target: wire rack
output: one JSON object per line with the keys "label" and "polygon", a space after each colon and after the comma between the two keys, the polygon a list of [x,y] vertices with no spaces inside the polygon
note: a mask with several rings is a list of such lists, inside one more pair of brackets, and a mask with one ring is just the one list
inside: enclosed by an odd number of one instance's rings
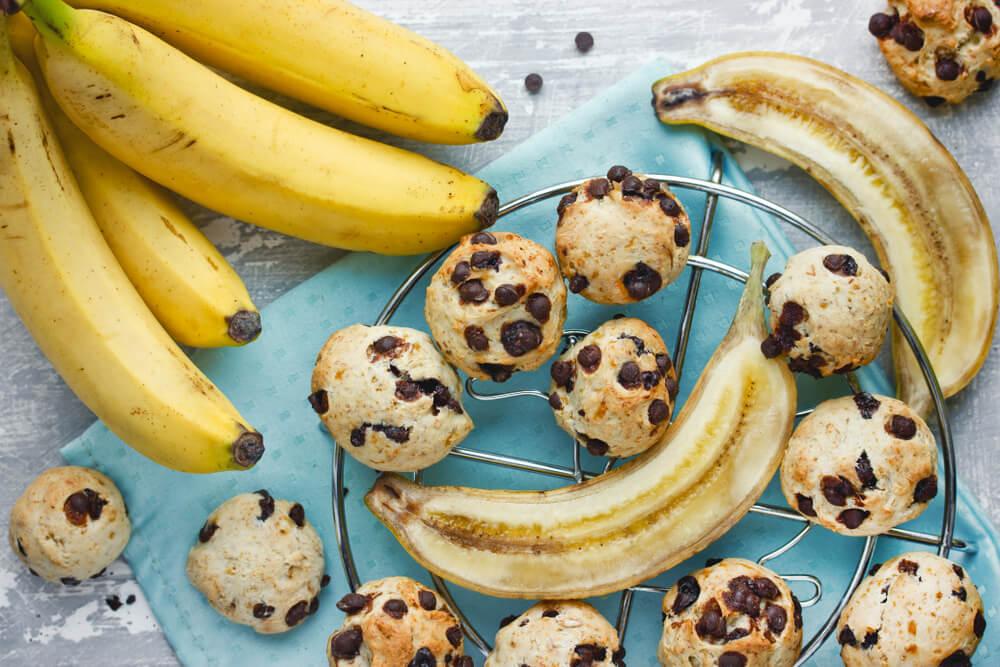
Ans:
{"label": "wire rack", "polygon": [[[687,260],[691,270],[673,357],[678,377],[682,374],[703,272],[708,270],[745,283],[748,273],[732,266],[707,258],[719,197],[750,206],[802,231],[820,244],[836,244],[832,238],[807,220],[773,202],[722,183],[724,155],[714,151],[708,180],[659,174],[646,175],[672,187],[703,192],[707,197],[695,254]],[[975,545],[953,537],[956,509],[955,459],[953,441],[943,395],[926,354],[912,327],[897,306],[894,310],[894,321],[918,361],[934,406],[944,465],[944,514],[938,535],[902,529],[891,529],[883,537],[936,547],[938,554],[946,558],[951,550],[974,551]],[[617,460],[609,459],[601,472],[585,470],[581,465],[580,447],[572,442],[572,466],[562,466],[462,447],[452,449],[450,456],[505,468],[548,475],[579,483],[612,469]],[[351,548],[344,503],[344,450],[337,445],[334,457],[332,507],[336,534],[344,571],[352,592],[361,584]],[[804,665],[832,634],[843,608],[869,568],[878,537],[865,537],[852,577],[836,605],[817,632],[804,645],[796,666]],[[815,526],[793,509],[757,503],[749,511],[780,521],[801,523],[801,528],[788,542],[756,559],[760,565],[780,557],[796,547]],[[387,324],[418,282],[455,246],[433,253],[423,260],[394,292],[373,324]],[[485,656],[492,648],[456,603],[443,579],[429,572],[437,590],[459,618],[467,639]],[[590,179],[580,179],[547,187],[514,200],[499,208],[499,218],[539,202],[564,194]],[[647,584],[634,586],[621,591],[616,626],[624,646],[633,599],[636,594],[665,594],[666,588]],[[480,391],[474,379],[466,380],[467,396],[478,401],[500,401],[523,397],[547,400],[547,394],[533,389],[490,394]],[[784,580],[811,584],[814,594],[800,603],[805,608],[816,605],[825,593],[822,581],[812,574],[782,574]],[[573,344],[589,331],[568,329],[562,333],[566,343]],[[853,391],[859,390],[853,375],[844,376]],[[798,411],[797,418],[809,414],[812,409]],[[420,481],[420,472],[413,476]]]}

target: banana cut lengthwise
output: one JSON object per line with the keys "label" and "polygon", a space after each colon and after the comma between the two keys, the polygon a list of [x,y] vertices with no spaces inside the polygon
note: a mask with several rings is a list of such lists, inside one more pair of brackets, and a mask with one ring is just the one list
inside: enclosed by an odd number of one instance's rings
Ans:
{"label": "banana cut lengthwise", "polygon": [[[859,222],[892,278],[898,303],[926,350],[946,397],[955,394],[971,381],[986,359],[996,322],[999,284],[996,249],[989,221],[975,190],[954,158],[919,119],[885,93],[833,67],[814,60],[779,53],[753,52],[725,56],[695,69],[660,80],[653,85],[654,107],[661,121],[670,124],[696,124],[779,155],[804,169],[833,194]],[[930,408],[930,398],[917,362],[898,329],[894,333],[894,356],[900,397],[923,414]]]}
{"label": "banana cut lengthwise", "polygon": [[76,7],[106,11],[132,21],[210,65],[229,71],[269,88],[363,124],[416,140],[459,145],[498,138],[509,116],[500,98],[472,69],[448,51],[421,36],[341,0],[103,0],[69,0]]}
{"label": "banana cut lengthwise", "polygon": [[382,475],[366,496],[367,507],[388,527],[413,558],[432,571],[467,588],[499,597],[542,599],[575,599],[617,591],[659,574],[707,546],[742,517],[761,494],[777,468],[791,432],[796,403],[796,389],[790,372],[783,363],[765,358],[759,348],[766,335],[763,312],[762,277],[769,251],[760,241],[753,246],[753,267],[731,328],[709,362],[682,411],[657,445],[618,469],[580,485],[542,492],[480,490],[460,487],[426,487],[396,475]]}
{"label": "banana cut lengthwise", "polygon": [[240,345],[253,341],[261,332],[261,320],[242,280],[221,254],[162,188],[146,179],[99,148],[66,117],[49,93],[35,59],[33,43],[36,32],[27,17],[17,14],[8,19],[9,34],[15,54],[34,76],[40,99],[89,208],[116,258],[148,307],[175,341],[198,348]]}
{"label": "banana cut lengthwise", "polygon": [[239,219],[325,245],[397,255],[422,253],[449,245],[463,235],[494,223],[499,203],[495,191],[484,182],[425,157],[327,127],[249,93],[143,29],[117,17],[97,11],[73,9],[62,0],[2,0],[22,7],[40,33],[34,48],[49,89],[66,115],[99,146],[143,175],[207,207]]}
{"label": "banana cut lengthwise", "polygon": [[0,15],[0,202],[0,284],[39,347],[78,397],[120,438],[146,456],[167,467],[187,472],[210,472],[250,468],[264,454],[263,438],[251,429],[225,396],[194,366],[148,310],[112,254],[90,212],[47,121],[29,71],[12,57],[4,17]]}

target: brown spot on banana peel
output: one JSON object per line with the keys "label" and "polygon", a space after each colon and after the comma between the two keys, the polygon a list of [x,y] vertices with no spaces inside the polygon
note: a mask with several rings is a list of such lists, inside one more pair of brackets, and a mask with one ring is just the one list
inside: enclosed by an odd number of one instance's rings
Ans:
{"label": "brown spot on banana peel", "polygon": [[254,311],[241,310],[226,319],[227,325],[227,334],[232,340],[240,344],[246,344],[256,339],[262,331],[261,318],[259,313]]}
{"label": "brown spot on banana peel", "polygon": [[184,235],[180,233],[174,225],[170,221],[167,217],[161,215],[160,219],[171,234],[182,241],[186,245],[188,245],[188,242]]}
{"label": "brown spot on banana peel", "polygon": [[154,153],[160,152],[175,145],[183,140],[187,135],[182,131],[178,131],[171,139],[162,145],[152,150],[151,152]]}
{"label": "brown spot on banana peel", "polygon": [[7,135],[7,140],[9,151],[12,155],[16,155],[16,144],[11,130],[8,128]]}

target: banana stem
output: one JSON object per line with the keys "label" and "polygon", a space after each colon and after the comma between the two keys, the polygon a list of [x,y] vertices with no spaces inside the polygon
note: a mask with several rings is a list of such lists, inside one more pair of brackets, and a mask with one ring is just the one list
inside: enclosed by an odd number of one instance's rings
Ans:
{"label": "banana stem", "polygon": [[39,32],[45,36],[54,37],[62,41],[69,32],[75,17],[75,10],[61,0],[0,0],[0,2],[10,2],[21,5],[24,12],[32,21]]}
{"label": "banana stem", "polygon": [[763,287],[763,276],[766,265],[770,257],[770,252],[764,241],[755,241],[751,248],[751,267],[745,287],[740,300],[736,316],[733,322],[733,329],[749,330],[762,337],[766,335],[763,312],[764,308]]}

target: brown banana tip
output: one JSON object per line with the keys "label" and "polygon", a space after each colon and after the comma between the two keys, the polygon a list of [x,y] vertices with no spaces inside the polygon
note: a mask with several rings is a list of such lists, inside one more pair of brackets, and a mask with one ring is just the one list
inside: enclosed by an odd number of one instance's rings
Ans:
{"label": "brown banana tip", "polygon": [[262,435],[255,431],[247,431],[239,436],[232,446],[232,452],[235,462],[240,466],[244,468],[249,468],[256,464],[264,454],[265,449]]}
{"label": "brown banana tip", "polygon": [[0,0],[0,10],[5,15],[11,15],[15,14],[21,10],[23,6],[23,0]]}
{"label": "brown banana tip", "polygon": [[228,326],[228,334],[231,339],[238,343],[243,344],[248,343],[254,340],[260,335],[262,329],[260,313],[252,311],[240,310],[230,317],[226,319]]}
{"label": "brown banana tip", "polygon": [[699,86],[695,85],[678,85],[665,87],[658,91],[654,91],[652,102],[654,109],[659,110],[668,110],[681,105],[707,97],[707,93]]}
{"label": "brown banana tip", "polygon": [[496,139],[502,134],[509,117],[507,110],[497,101],[497,108],[486,116],[477,130],[475,134],[476,138],[482,141],[488,141]]}
{"label": "brown banana tip", "polygon": [[495,190],[491,188],[474,216],[479,223],[481,229],[487,228],[493,225],[496,221],[499,209],[499,199]]}

